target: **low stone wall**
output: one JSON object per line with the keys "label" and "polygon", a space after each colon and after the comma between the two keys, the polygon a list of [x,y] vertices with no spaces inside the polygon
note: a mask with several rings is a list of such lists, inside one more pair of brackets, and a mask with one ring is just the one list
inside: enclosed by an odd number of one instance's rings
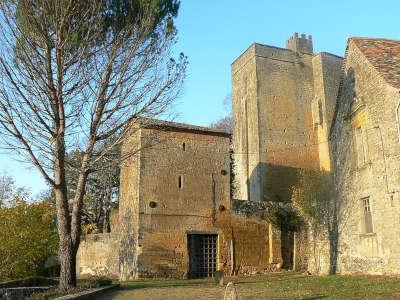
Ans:
{"label": "low stone wall", "polygon": [[78,277],[83,278],[93,276],[105,276],[111,278],[119,278],[119,238],[117,234],[113,233],[104,233],[102,234],[91,234],[86,236],[84,240],[81,241],[77,256],[77,271]]}
{"label": "low stone wall", "polygon": [[[270,209],[278,207],[287,211],[296,211],[296,208],[291,203],[287,203],[267,201],[261,201],[257,202],[253,201],[241,200],[233,199],[232,206],[235,213],[236,217],[242,216],[251,221],[252,222],[258,222],[261,224],[266,224],[269,231],[269,240],[267,240],[269,244],[269,259],[272,264],[270,270],[274,270],[282,265],[282,250],[282,240],[281,231],[270,224],[268,224],[268,214]],[[294,245],[287,250],[293,252],[293,269],[296,271],[303,271],[307,270],[309,258],[309,248],[308,231],[306,227],[304,229],[294,234]],[[245,234],[252,234],[247,227]],[[245,247],[252,245],[252,241],[250,241]],[[263,250],[262,246],[259,250]]]}
{"label": "low stone wall", "polygon": [[56,288],[53,286],[48,286],[46,287],[24,287],[4,288],[0,288],[0,299],[26,299],[30,296],[35,293],[40,293]]}
{"label": "low stone wall", "polygon": [[58,285],[58,280],[56,279],[37,276],[39,277],[31,277],[23,279],[13,280],[8,281],[0,283],[0,289],[10,288],[25,287],[49,286]]}

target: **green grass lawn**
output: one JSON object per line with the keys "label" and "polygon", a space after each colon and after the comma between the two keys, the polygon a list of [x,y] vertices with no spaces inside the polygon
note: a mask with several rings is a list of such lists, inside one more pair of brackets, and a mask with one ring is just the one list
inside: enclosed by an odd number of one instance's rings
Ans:
{"label": "green grass lawn", "polygon": [[[232,281],[235,283],[240,299],[360,299],[392,299],[393,293],[400,292],[400,278],[381,276],[313,276],[289,273],[246,277],[236,277],[226,278],[225,282]],[[150,296],[153,299],[223,299],[224,288],[215,285],[211,279],[205,279],[201,280],[144,280],[121,283],[121,289],[113,294],[109,299],[128,299],[133,296],[136,299],[146,299]]]}

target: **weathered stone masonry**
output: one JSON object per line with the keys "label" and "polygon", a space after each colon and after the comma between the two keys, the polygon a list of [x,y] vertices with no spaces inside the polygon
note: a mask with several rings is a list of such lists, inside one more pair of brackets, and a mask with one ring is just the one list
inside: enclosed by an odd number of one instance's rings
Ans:
{"label": "weathered stone masonry", "polygon": [[[234,146],[236,193],[235,198],[252,201],[270,201],[287,202],[291,200],[293,187],[297,182],[298,169],[322,170],[327,172],[331,171],[328,137],[339,84],[342,58],[325,52],[314,54],[311,36],[294,34],[287,42],[286,49],[254,43],[232,64],[232,83],[234,130],[233,142]],[[282,248],[281,252],[284,257],[284,266],[292,266],[292,257],[286,255],[295,245],[292,233],[283,228],[281,234]],[[305,243],[301,249],[303,253],[308,251]]]}
{"label": "weathered stone masonry", "polygon": [[[157,121],[155,124],[136,127],[126,140],[123,151],[142,149],[125,164],[121,171],[119,218],[120,218],[119,231],[112,234],[120,241],[119,247],[113,249],[104,247],[104,251],[111,250],[109,256],[115,258],[115,253],[119,253],[118,258],[120,279],[125,280],[142,277],[189,277],[189,259],[188,234],[218,234],[217,267],[227,274],[262,272],[266,270],[273,270],[280,261],[279,241],[275,230],[262,218],[249,216],[237,212],[233,207],[237,207],[236,200],[232,201],[230,197],[230,134],[216,130],[188,125]],[[82,259],[78,261],[78,270],[81,275],[92,273],[104,273],[105,269],[93,254],[93,249],[99,249],[99,245],[93,245],[102,242],[99,236],[97,242],[92,239],[84,241],[79,251]]]}
{"label": "weathered stone masonry", "polygon": [[230,181],[229,134],[201,127],[165,122],[136,127],[124,142],[124,150],[141,149],[121,170],[120,228],[109,235],[89,236],[83,241],[78,254],[78,273],[82,276],[89,274],[110,275],[124,280],[141,277],[190,277],[189,263],[190,251],[188,237],[192,234],[207,234],[217,236],[217,267],[227,273],[252,273],[273,269],[290,259],[296,268],[307,267],[312,272],[327,273],[332,269],[332,236],[321,235],[312,240],[313,232],[292,234],[283,228],[274,228],[264,220],[271,203],[288,202],[291,198],[292,188],[297,182],[298,169],[319,170],[333,174],[336,192],[337,220],[337,271],[343,273],[400,274],[400,268],[400,67],[400,40],[349,38],[345,59],[325,52],[314,54],[311,36],[294,34],[287,42],[286,49],[258,44],[252,45],[232,63],[232,87],[234,128],[235,196],[230,198]]}
{"label": "weathered stone masonry", "polygon": [[400,164],[399,123],[398,115],[400,80],[400,41],[380,39],[350,38],[347,47],[340,92],[337,99],[337,109],[331,133],[332,147],[332,157],[335,174],[335,182],[338,195],[336,200],[340,203],[339,220],[339,244],[338,271],[342,273],[400,274]]}
{"label": "weathered stone masonry", "polygon": [[236,198],[245,200],[258,201],[273,200],[277,197],[288,200],[295,169],[300,168],[330,170],[329,149],[327,139],[340,77],[341,58],[327,53],[313,54],[311,37],[295,35],[287,43],[288,49],[256,44],[251,45],[232,65],[232,77],[234,124],[234,148],[236,167],[237,193]]}

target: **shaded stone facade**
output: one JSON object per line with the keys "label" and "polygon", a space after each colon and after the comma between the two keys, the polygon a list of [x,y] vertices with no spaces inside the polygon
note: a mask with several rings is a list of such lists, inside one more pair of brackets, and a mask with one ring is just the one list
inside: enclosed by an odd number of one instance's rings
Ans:
{"label": "shaded stone facade", "polygon": [[234,108],[234,144],[236,164],[237,198],[254,201],[289,201],[292,186],[296,183],[296,172],[298,168],[320,170],[331,173],[334,177],[335,200],[334,227],[330,233],[308,234],[309,244],[308,269],[314,272],[325,273],[334,271],[345,273],[398,274],[400,270],[400,220],[398,216],[400,211],[400,144],[400,95],[400,41],[380,39],[350,38],[342,70],[342,58],[326,53],[313,54],[311,37],[295,35],[287,41],[287,49],[255,44],[249,47],[232,65],[233,100]]}
{"label": "shaded stone facade", "polygon": [[339,208],[338,261],[338,271],[343,273],[400,274],[400,148],[399,138],[400,68],[398,63],[400,59],[400,41],[377,39],[349,38],[347,49],[340,92],[337,99],[337,108],[331,133],[332,155]]}

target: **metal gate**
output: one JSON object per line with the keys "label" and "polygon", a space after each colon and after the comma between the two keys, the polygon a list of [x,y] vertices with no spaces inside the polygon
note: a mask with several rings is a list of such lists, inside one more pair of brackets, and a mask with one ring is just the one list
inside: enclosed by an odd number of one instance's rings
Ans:
{"label": "metal gate", "polygon": [[215,272],[217,271],[217,242],[218,234],[188,234],[189,265],[189,278],[196,278],[213,277]]}

